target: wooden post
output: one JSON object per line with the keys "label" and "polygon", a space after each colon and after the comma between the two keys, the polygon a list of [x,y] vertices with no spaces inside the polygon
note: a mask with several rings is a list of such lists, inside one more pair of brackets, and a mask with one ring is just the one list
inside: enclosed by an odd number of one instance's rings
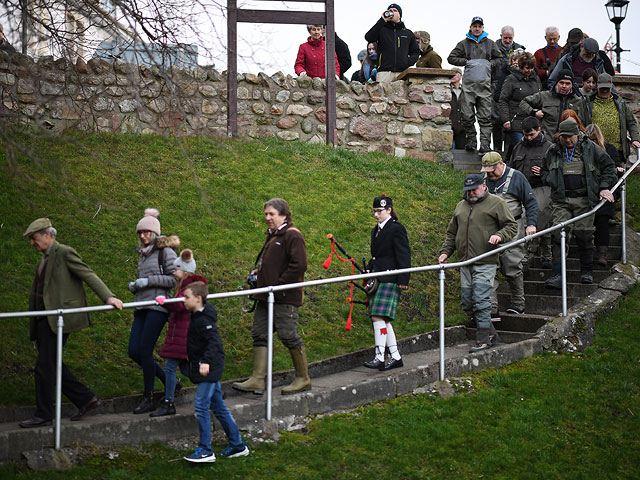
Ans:
{"label": "wooden post", "polygon": [[326,74],[326,143],[329,145],[337,146],[336,113],[336,82],[335,59],[335,39],[334,6],[334,0],[326,0],[325,8],[326,18],[325,50]]}
{"label": "wooden post", "polygon": [[227,135],[230,137],[237,135],[237,21],[238,13],[236,0],[227,0],[227,7],[228,48],[227,61]]}

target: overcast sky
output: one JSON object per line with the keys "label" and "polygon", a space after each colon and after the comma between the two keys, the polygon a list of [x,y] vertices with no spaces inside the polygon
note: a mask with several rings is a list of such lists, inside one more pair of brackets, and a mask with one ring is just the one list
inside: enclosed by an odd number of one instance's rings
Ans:
{"label": "overcast sky", "polygon": [[[522,44],[532,53],[546,44],[543,37],[545,26],[554,25],[560,29],[562,46],[566,42],[567,32],[574,27],[579,27],[591,37],[596,38],[602,50],[607,40],[615,43],[615,26],[608,19],[603,0],[541,0],[533,1],[461,0],[439,1],[417,0],[406,0],[397,2],[403,9],[403,20],[408,28],[414,31],[425,30],[431,34],[431,44],[443,59],[443,67],[447,67],[446,59],[451,51],[468,31],[471,18],[477,15],[483,17],[486,31],[492,40],[499,39],[501,26],[512,25],[515,30],[515,41]],[[239,24],[239,71],[250,72],[264,71],[269,74],[279,71],[294,75],[293,66],[299,45],[305,41],[308,35],[304,25],[259,25]],[[358,63],[356,56],[367,45],[363,35],[373,26],[390,2],[375,0],[335,0],[336,32],[350,47],[353,65],[347,73],[349,78]],[[622,53],[621,66],[622,73],[640,75],[640,0],[630,1],[626,18],[621,25],[621,47],[632,51]],[[282,2],[240,2],[244,8],[278,9],[323,11],[323,4]],[[215,63],[219,71],[227,67],[224,55],[216,55]],[[218,32],[225,35],[224,26],[220,26]]]}

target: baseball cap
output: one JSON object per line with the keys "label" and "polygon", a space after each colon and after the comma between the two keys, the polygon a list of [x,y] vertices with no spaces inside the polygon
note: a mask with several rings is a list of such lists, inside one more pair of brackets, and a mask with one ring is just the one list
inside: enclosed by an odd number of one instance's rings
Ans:
{"label": "baseball cap", "polygon": [[492,172],[496,167],[502,160],[501,155],[497,152],[493,151],[487,153],[483,156],[481,161],[482,165],[481,173],[488,172]]}
{"label": "baseball cap", "polygon": [[484,183],[485,181],[483,176],[479,174],[470,174],[465,178],[464,182],[463,193],[475,189]]}
{"label": "baseball cap", "polygon": [[599,75],[598,79],[597,88],[607,88],[611,89],[613,87],[612,80],[612,76],[607,73],[603,73]]}
{"label": "baseball cap", "polygon": [[479,23],[483,25],[484,25],[484,23],[482,17],[478,16],[476,16],[472,18],[470,25],[472,25],[475,23]]}

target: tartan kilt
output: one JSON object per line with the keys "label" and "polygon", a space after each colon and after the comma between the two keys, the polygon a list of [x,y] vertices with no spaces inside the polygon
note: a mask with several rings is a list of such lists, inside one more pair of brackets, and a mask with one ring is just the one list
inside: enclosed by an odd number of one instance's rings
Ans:
{"label": "tartan kilt", "polygon": [[395,319],[397,306],[400,296],[401,291],[396,283],[380,283],[373,297],[369,298],[369,315],[374,316],[387,317],[391,320]]}

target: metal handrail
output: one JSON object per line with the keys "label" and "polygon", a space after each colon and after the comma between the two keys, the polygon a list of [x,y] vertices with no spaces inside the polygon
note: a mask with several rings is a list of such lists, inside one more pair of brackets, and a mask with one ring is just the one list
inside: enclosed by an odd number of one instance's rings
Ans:
{"label": "metal handrail", "polygon": [[[468,260],[443,264],[416,267],[306,281],[283,285],[263,287],[255,289],[216,293],[207,295],[208,300],[237,297],[264,293],[268,293],[268,351],[266,395],[266,419],[271,421],[273,334],[273,318],[274,292],[306,287],[359,280],[394,274],[439,271],[439,380],[445,379],[444,342],[444,303],[445,270],[458,268],[470,265],[478,261],[557,230],[561,229],[562,317],[567,315],[565,227],[581,219],[594,214],[607,200],[602,200],[588,212],[533,234],[505,244]],[[112,305],[103,305],[88,307],[37,311],[0,313],[0,319],[28,317],[57,316],[57,346],[55,447],[57,451],[60,447],[61,399],[62,342],[64,323],[64,315],[114,310]],[[622,229],[622,263],[626,263],[626,221],[625,217],[626,199],[626,179],[640,163],[640,155],[637,161],[628,169],[611,190],[612,193],[621,187]],[[123,303],[123,309],[157,306],[157,301]],[[184,297],[166,298],[165,303],[176,303],[184,301]]]}

